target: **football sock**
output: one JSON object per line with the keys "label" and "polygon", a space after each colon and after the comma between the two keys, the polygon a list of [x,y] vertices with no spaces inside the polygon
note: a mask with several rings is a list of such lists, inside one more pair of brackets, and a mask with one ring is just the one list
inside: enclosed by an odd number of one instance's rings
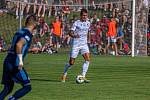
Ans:
{"label": "football sock", "polygon": [[85,61],[82,67],[82,76],[85,77],[86,75],[86,73],[88,69],[89,65],[89,61]]}
{"label": "football sock", "polygon": [[68,69],[72,66],[68,63],[65,65],[64,72],[65,77],[67,74]]}
{"label": "football sock", "polygon": [[31,85],[26,85],[28,86],[22,86],[24,87],[15,92],[16,93],[12,96],[17,99],[18,99],[22,97],[26,94],[31,91]]}
{"label": "football sock", "polygon": [[12,96],[11,96],[7,99],[10,100],[17,100]]}

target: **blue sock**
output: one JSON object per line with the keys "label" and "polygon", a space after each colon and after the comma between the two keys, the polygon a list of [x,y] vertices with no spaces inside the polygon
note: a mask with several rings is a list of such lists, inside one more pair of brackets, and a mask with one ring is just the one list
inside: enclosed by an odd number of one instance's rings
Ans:
{"label": "blue sock", "polygon": [[26,85],[28,86],[22,86],[24,87],[15,92],[16,93],[12,96],[15,97],[15,99],[18,99],[22,97],[27,94],[27,93],[31,91],[31,85]]}
{"label": "blue sock", "polygon": [[65,65],[64,72],[65,77],[67,74],[68,69],[72,66],[68,63]]}

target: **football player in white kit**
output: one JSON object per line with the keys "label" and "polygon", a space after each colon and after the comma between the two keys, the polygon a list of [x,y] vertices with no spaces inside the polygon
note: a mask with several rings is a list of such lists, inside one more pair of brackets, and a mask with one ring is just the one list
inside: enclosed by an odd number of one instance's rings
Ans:
{"label": "football player in white kit", "polygon": [[90,81],[86,79],[86,73],[87,73],[90,61],[90,56],[89,51],[88,42],[90,39],[89,28],[90,30],[90,22],[88,20],[88,13],[86,9],[82,9],[80,13],[80,18],[81,16],[80,20],[75,21],[72,26],[70,31],[69,34],[73,39],[72,47],[71,50],[70,55],[70,59],[69,61],[65,66],[62,78],[62,82],[65,82],[67,74],[67,70],[74,64],[76,56],[77,57],[80,51],[80,53],[81,53],[85,61],[84,62],[82,68],[82,75],[84,78],[84,82],[86,83]]}

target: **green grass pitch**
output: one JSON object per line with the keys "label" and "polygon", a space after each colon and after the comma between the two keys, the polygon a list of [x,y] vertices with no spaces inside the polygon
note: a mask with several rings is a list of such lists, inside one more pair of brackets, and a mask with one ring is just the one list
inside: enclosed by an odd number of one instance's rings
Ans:
{"label": "green grass pitch", "polygon": [[[63,71],[64,67],[64,66],[68,60],[68,54],[64,53],[50,55],[44,54],[29,54],[27,58],[25,60],[25,66],[28,72],[31,79],[32,87],[32,91],[27,95],[20,100],[150,100],[150,57],[135,57],[135,58],[124,56],[114,57],[116,56],[96,56],[92,55],[91,58],[91,63],[88,71],[87,76],[91,81],[91,83],[85,84],[77,84],[75,83],[75,79],[76,75],[80,74],[82,67],[81,67],[84,60],[83,60],[82,56],[79,56],[76,60],[75,64],[72,68],[72,69],[68,71],[68,79],[65,84],[60,82],[60,77]],[[2,72],[2,68],[4,57],[7,55],[1,52],[0,57],[0,78],[1,80]],[[21,86],[16,84],[13,92],[17,89],[21,87]],[[0,85],[0,90],[2,90],[3,85]]]}

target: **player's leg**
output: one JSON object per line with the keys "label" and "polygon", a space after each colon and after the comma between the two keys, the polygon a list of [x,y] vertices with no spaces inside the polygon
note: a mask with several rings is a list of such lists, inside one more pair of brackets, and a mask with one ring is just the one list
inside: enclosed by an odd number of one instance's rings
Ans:
{"label": "player's leg", "polygon": [[85,82],[89,82],[90,81],[86,79],[86,73],[87,73],[90,62],[90,55],[89,50],[87,45],[86,45],[81,49],[81,53],[85,61],[84,62],[82,66],[82,75],[84,78]]}
{"label": "player's leg", "polygon": [[22,88],[16,91],[9,99],[10,100],[16,100],[24,96],[29,92],[31,91],[31,87],[30,80],[25,70],[23,69],[21,70],[18,71],[18,72],[14,74],[14,78],[16,82],[20,83],[22,86]]}
{"label": "player's leg", "polygon": [[4,88],[3,89],[0,93],[0,100],[4,100],[4,99],[8,94],[12,92],[14,84],[14,81],[12,80],[12,76],[11,72],[12,64],[11,64],[6,60],[4,61],[3,70],[2,83],[3,85],[4,83]]}
{"label": "player's leg", "polygon": [[10,99],[8,100],[17,100],[25,95],[29,92],[31,91],[31,85],[29,84],[27,85],[22,85],[22,88],[15,92],[15,94],[14,94],[8,98]]}
{"label": "player's leg", "polygon": [[14,86],[14,82],[11,82],[7,84],[4,84],[4,88],[3,89],[0,93],[0,100],[4,100],[6,96],[12,92]]}
{"label": "player's leg", "polygon": [[71,68],[71,67],[74,63],[75,62],[75,58],[76,58],[79,52],[79,48],[77,47],[73,47],[70,53],[70,58],[69,62],[65,65],[63,74],[62,78],[62,82],[65,82],[67,74],[68,69]]}
{"label": "player's leg", "polygon": [[83,56],[85,60],[85,62],[83,64],[82,69],[82,73],[83,77],[86,77],[86,73],[87,73],[90,62],[90,58],[89,53],[84,53]]}
{"label": "player's leg", "polygon": [[64,70],[64,74],[66,77],[68,69],[74,64],[75,60],[75,58],[70,57],[69,63],[66,64]]}
{"label": "player's leg", "polygon": [[62,82],[65,82],[66,80],[67,74],[68,68],[69,70],[74,63],[75,62],[75,58],[72,58],[70,57],[69,63],[66,64],[64,68],[64,71],[62,77]]}

